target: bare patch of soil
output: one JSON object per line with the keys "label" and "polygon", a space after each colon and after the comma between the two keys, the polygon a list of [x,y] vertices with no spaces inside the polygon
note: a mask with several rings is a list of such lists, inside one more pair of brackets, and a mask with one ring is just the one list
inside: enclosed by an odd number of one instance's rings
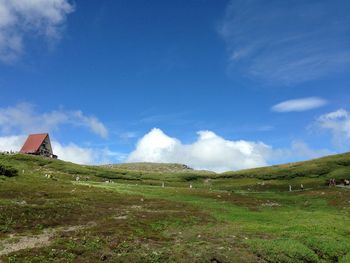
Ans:
{"label": "bare patch of soil", "polygon": [[50,245],[54,236],[58,233],[76,231],[87,227],[79,225],[80,226],[61,227],[50,229],[45,229],[42,234],[27,236],[12,235],[7,239],[1,242],[0,243],[0,257],[18,251],[26,249],[38,248],[48,246]]}

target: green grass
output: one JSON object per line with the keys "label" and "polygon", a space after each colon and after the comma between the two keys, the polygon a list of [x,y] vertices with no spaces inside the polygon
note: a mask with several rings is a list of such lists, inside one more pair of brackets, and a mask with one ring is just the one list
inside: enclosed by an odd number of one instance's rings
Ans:
{"label": "green grass", "polygon": [[265,260],[269,262],[276,262],[274,263],[282,262],[291,263],[314,262],[319,262],[319,258],[315,252],[303,244],[295,240],[287,239],[265,240],[260,240],[258,239],[247,242],[255,253]]}
{"label": "green grass", "polygon": [[[324,182],[331,176],[338,178],[348,178],[347,166],[350,158],[347,154],[302,163],[223,174],[213,174],[191,170],[187,171],[176,170],[161,172],[152,170],[142,171],[117,167],[82,166],[66,162],[25,155],[0,156],[0,163],[19,171],[18,175],[13,177],[0,176],[0,246],[6,240],[18,240],[22,237],[41,234],[45,230],[63,229],[69,226],[89,226],[66,232],[59,230],[46,246],[21,250],[0,257],[5,262],[209,262],[214,258],[221,262],[349,262],[350,240],[350,189],[327,187]],[[296,191],[289,192],[287,187],[291,184]],[[298,190],[301,183],[306,187],[304,191]],[[115,183],[106,183],[107,178]],[[312,175],[306,173],[309,168]],[[78,175],[81,181],[75,181]],[[50,179],[44,176],[50,174]]]}
{"label": "green grass", "polygon": [[220,175],[220,177],[227,178],[235,178],[246,177],[264,179],[289,179],[297,177],[304,177],[315,178],[320,177],[328,179],[330,178],[343,179],[350,176],[349,167],[350,169],[350,153],[345,153],[343,154],[329,156],[309,161],[303,162],[292,163],[281,165],[275,165],[275,166],[251,169],[233,172],[227,172]]}

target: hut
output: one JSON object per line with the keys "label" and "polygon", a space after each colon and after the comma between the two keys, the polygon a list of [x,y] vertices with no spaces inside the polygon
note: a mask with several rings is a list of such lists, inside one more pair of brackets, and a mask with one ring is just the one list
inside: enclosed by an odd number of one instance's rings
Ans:
{"label": "hut", "polygon": [[22,147],[20,151],[20,153],[25,154],[38,155],[57,159],[57,156],[53,154],[52,148],[50,140],[49,135],[48,133],[45,133],[41,134],[30,134]]}

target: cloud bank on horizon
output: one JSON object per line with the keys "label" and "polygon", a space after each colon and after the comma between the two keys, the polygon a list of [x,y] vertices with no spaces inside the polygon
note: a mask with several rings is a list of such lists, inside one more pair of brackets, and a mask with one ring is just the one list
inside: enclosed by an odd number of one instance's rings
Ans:
{"label": "cloud bank on horizon", "polygon": [[[124,161],[129,162],[146,162],[179,163],[185,164],[196,169],[201,169],[219,172],[264,166],[275,160],[282,161],[290,157],[299,158],[313,158],[328,154],[330,151],[311,149],[308,145],[301,141],[292,142],[289,148],[283,149],[276,149],[271,146],[259,141],[235,140],[228,140],[211,131],[199,131],[197,139],[193,143],[187,144],[182,143],[179,139],[168,136],[160,129],[154,128],[139,140],[134,150],[130,154],[112,151],[107,147],[93,147],[81,146],[71,142],[64,144],[60,143],[53,137],[52,143],[54,152],[63,160],[81,164],[99,164],[112,163]],[[100,120],[92,116],[87,116],[80,111],[69,111],[61,109],[49,112],[37,112],[34,106],[28,103],[22,103],[11,107],[0,108],[0,151],[19,151],[29,133],[55,131],[64,125],[68,125],[75,129],[85,129],[102,138],[107,138],[108,130]],[[340,126],[348,126],[349,113],[343,110],[342,110],[319,117],[319,120],[325,128],[334,130],[335,124],[326,126],[325,121],[340,122]]]}
{"label": "cloud bank on horizon", "polygon": [[330,151],[324,149],[318,150],[311,149],[308,145],[301,141],[292,143],[290,149],[276,149],[262,142],[256,142],[241,140],[236,141],[224,139],[211,131],[199,131],[197,140],[190,144],[184,144],[178,139],[168,136],[161,129],[155,128],[140,139],[136,146],[135,150],[129,154],[125,162],[149,162],[172,163],[182,163],[196,169],[201,169],[219,172],[259,167],[268,165],[271,160],[282,160],[290,157],[305,158],[316,158],[330,153]]}
{"label": "cloud bank on horizon", "polygon": [[67,16],[74,11],[74,7],[66,0],[0,0],[0,60],[4,62],[10,63],[14,61],[23,53],[24,47],[24,39],[29,36],[38,36],[50,41],[59,39],[61,31]]}
{"label": "cloud bank on horizon", "polygon": [[219,29],[220,34],[226,43],[229,56],[230,72],[240,71],[248,76],[257,78],[273,84],[293,85],[327,76],[336,72],[348,72],[350,68],[350,37],[349,33],[350,27],[350,18],[347,8],[343,7],[347,5],[347,0],[339,0],[336,5],[331,1],[294,1],[292,5],[287,1],[273,0],[269,1],[249,0],[232,0],[227,8],[225,17]]}
{"label": "cloud bank on horizon", "polygon": [[199,131],[197,140],[191,144],[182,144],[178,139],[170,137],[158,128],[154,128],[150,132],[143,136],[137,144],[136,148],[127,158],[126,162],[144,162],[180,163],[188,165],[196,169],[202,169],[220,172],[230,170],[255,167],[267,165],[265,156],[269,154],[270,147],[260,142],[236,141],[228,141],[211,131]]}

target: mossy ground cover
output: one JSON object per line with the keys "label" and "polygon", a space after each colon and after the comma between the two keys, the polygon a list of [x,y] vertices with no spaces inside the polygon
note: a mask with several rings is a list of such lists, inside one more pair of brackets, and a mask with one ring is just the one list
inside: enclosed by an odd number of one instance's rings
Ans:
{"label": "mossy ground cover", "polygon": [[[249,176],[232,178],[224,176],[191,172],[195,175],[191,180],[187,180],[184,173],[171,173],[167,174],[147,172],[124,171],[102,167],[80,166],[59,161],[19,155],[0,157],[1,162],[18,170],[20,175],[12,177],[0,176],[0,242],[12,239],[14,243],[22,236],[35,236],[48,229],[60,229],[60,227],[79,226],[76,230],[66,232],[58,231],[45,246],[41,247],[16,251],[0,257],[5,262],[187,262],[247,262],[349,262],[350,240],[350,189],[338,188],[330,188],[324,184],[326,177],[301,176],[273,179],[254,178]],[[347,164],[343,157],[334,167]],[[289,192],[287,187],[291,184],[295,191]],[[300,183],[305,185],[305,191],[300,190]],[[113,183],[105,183],[112,178]],[[78,175],[82,180],[76,181]],[[44,176],[50,174],[50,179]]]}

